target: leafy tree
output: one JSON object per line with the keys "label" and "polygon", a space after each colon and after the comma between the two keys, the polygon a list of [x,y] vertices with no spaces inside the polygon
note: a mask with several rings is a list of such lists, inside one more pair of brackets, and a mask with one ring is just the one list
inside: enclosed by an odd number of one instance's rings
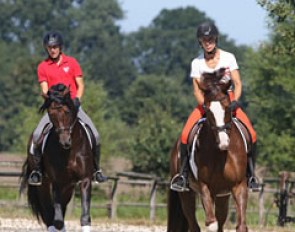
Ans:
{"label": "leafy tree", "polygon": [[127,55],[122,43],[123,37],[120,33],[119,27],[115,24],[117,20],[123,19],[123,13],[116,0],[109,1],[103,0],[105,1],[87,0],[89,1],[83,1],[79,8],[73,10],[71,16],[76,23],[75,28],[71,34],[70,38],[72,52],[77,55],[83,66],[86,76],[93,80],[102,80],[104,85],[112,97],[121,97],[124,91],[135,78],[134,68],[132,65],[131,60]]}
{"label": "leafy tree", "polygon": [[126,92],[123,99],[124,105],[121,106],[122,118],[129,124],[132,129],[132,137],[130,141],[131,150],[130,151],[130,158],[133,162],[134,166],[134,171],[147,172],[153,172],[163,177],[167,175],[169,168],[169,156],[170,150],[179,135],[184,120],[179,119],[187,116],[195,103],[191,93],[189,98],[187,92],[183,92],[183,89],[180,85],[180,81],[166,76],[148,75],[144,75],[137,78],[131,85]]}
{"label": "leafy tree", "polygon": [[[160,74],[180,78],[188,82],[188,78],[190,69],[190,61],[201,51],[196,38],[196,29],[199,24],[205,21],[214,21],[192,6],[186,8],[179,8],[172,10],[162,10],[158,16],[152,21],[151,25],[145,28],[141,28],[138,32],[134,32],[127,36],[126,43],[139,73],[146,74]],[[242,51],[245,49],[243,45],[240,50],[234,44],[233,40],[228,40],[226,35],[220,33],[219,44],[225,49],[234,52],[239,59],[242,58]]]}
{"label": "leafy tree", "polygon": [[163,111],[162,107],[158,105],[153,104],[149,104],[151,108],[146,108],[146,110],[141,111],[139,116],[138,125],[135,129],[134,137],[132,137],[131,144],[132,148],[130,151],[130,156],[133,163],[133,170],[140,172],[149,173],[151,172],[158,175],[162,177],[166,177],[169,172],[169,154],[174,143],[179,135],[179,130],[181,127],[180,123],[178,123],[171,117],[171,113],[168,111]]}
{"label": "leafy tree", "polygon": [[294,52],[290,46],[293,46],[295,42],[294,36],[289,37],[290,33],[294,33],[294,25],[295,21],[294,14],[295,7],[287,1],[260,1],[266,8],[269,12],[272,19],[273,27],[273,34],[270,42],[263,44],[257,52],[249,51],[247,55],[246,63],[247,71],[247,99],[249,102],[249,111],[255,120],[255,124],[258,133],[259,151],[259,159],[262,164],[268,167],[270,172],[276,173],[281,170],[286,170],[293,171],[295,167],[294,156],[295,149],[293,145],[294,143],[294,132],[295,125],[294,121],[295,109],[294,105],[295,97],[295,86],[294,75],[295,71],[294,64]]}
{"label": "leafy tree", "polygon": [[273,41],[272,46],[272,50],[275,53],[294,55],[295,51],[295,46],[294,42],[295,34],[295,24],[294,26],[295,18],[294,12],[295,4],[294,0],[276,0],[272,1],[268,0],[257,0],[257,2],[267,10],[269,14],[269,16],[272,20],[270,21],[270,25],[273,29],[272,37]]}
{"label": "leafy tree", "polygon": [[115,105],[113,100],[108,97],[106,90],[105,91],[102,83],[90,81],[86,83],[86,91],[84,96],[82,100],[82,106],[85,111],[91,118],[99,133],[100,133],[102,148],[102,158],[107,159],[111,156],[126,156],[130,148],[129,143],[130,137],[125,135],[129,135],[130,130],[125,123],[120,120],[118,109]]}
{"label": "leafy tree", "polygon": [[181,86],[181,81],[176,79],[172,79],[166,76],[148,75],[143,76],[139,76],[130,86],[126,91],[123,99],[120,104],[121,118],[130,125],[136,125],[140,117],[140,112],[147,110],[153,105],[157,105],[165,112],[170,112],[172,117],[173,117],[178,121],[182,121],[184,116],[188,114],[195,104],[195,102],[191,88],[185,88]]}
{"label": "leafy tree", "polygon": [[[0,150],[8,150],[15,139],[18,135],[14,129],[15,127],[15,122],[10,120],[21,111],[23,106],[31,106],[36,104],[39,90],[34,83],[36,78],[35,69],[36,61],[34,57],[26,57],[26,50],[17,45],[6,44],[2,42],[0,44],[0,53],[4,55],[0,57],[0,61],[3,65],[3,67],[0,79],[0,106],[1,110],[0,119]],[[14,50],[14,54],[10,52]]]}
{"label": "leafy tree", "polygon": [[0,17],[1,21],[0,34],[1,39],[0,46],[1,55],[0,60],[5,66],[1,69],[0,84],[0,105],[1,109],[5,109],[0,116],[0,150],[4,150],[15,149],[11,147],[18,135],[12,130],[14,121],[13,120],[24,108],[36,105],[40,90],[37,81],[36,73],[37,65],[42,59],[41,55],[45,58],[45,53],[42,44],[42,37],[47,31],[56,30],[60,32],[64,35],[65,46],[63,48],[65,52],[75,56],[80,62],[86,79],[95,80],[101,80],[109,95],[113,96],[120,96],[134,78],[134,72],[128,57],[125,56],[122,44],[122,36],[115,21],[122,19],[123,14],[116,0],[101,1],[89,0],[70,0],[60,1],[52,0],[48,1],[40,0],[23,1],[17,0],[0,2]]}

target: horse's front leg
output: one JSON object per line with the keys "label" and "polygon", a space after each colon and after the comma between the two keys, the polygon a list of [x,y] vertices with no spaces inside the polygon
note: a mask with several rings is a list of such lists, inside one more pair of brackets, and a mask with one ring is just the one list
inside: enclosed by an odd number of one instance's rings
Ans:
{"label": "horse's front leg", "polygon": [[65,231],[64,226],[64,213],[62,208],[61,191],[60,187],[56,185],[53,185],[54,203],[54,218],[53,222],[54,228],[63,231]]}
{"label": "horse's front leg", "polygon": [[239,184],[239,185],[233,187],[232,192],[233,197],[236,204],[237,218],[237,222],[236,231],[239,232],[247,232],[248,230],[246,223],[246,213],[247,205],[248,193],[246,181],[244,181]]}
{"label": "horse's front leg", "polygon": [[90,231],[91,221],[90,213],[91,195],[92,186],[91,184],[91,180],[90,178],[86,178],[80,182],[79,187],[80,185],[81,201],[81,207],[82,209],[80,221],[82,227],[82,231],[84,232],[88,232]]}
{"label": "horse's front leg", "polygon": [[200,189],[200,194],[202,202],[206,217],[205,222],[206,227],[208,232],[217,232],[218,230],[218,223],[214,213],[214,202],[211,196],[210,191],[207,185],[203,183],[199,183]]}

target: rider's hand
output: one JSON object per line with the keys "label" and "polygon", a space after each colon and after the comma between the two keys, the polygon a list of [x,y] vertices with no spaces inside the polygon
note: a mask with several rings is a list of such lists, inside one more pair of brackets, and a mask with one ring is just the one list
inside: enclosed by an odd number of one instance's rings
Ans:
{"label": "rider's hand", "polygon": [[45,100],[49,97],[48,94],[49,93],[41,93],[41,97]]}
{"label": "rider's hand", "polygon": [[79,109],[80,105],[81,105],[80,100],[77,96],[76,98],[74,98],[73,102],[76,109],[77,111]]}
{"label": "rider's hand", "polygon": [[233,113],[239,106],[239,105],[237,101],[235,100],[231,102],[229,106],[229,108]]}

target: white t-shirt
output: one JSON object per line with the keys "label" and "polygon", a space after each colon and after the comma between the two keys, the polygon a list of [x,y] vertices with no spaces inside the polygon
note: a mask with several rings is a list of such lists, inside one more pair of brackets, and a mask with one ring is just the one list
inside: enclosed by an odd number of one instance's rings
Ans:
{"label": "white t-shirt", "polygon": [[193,60],[191,64],[191,72],[190,74],[191,78],[195,78],[199,80],[204,72],[212,73],[217,70],[221,68],[226,68],[226,74],[225,79],[230,78],[230,72],[239,68],[235,57],[233,54],[219,49],[220,53],[220,58],[218,63],[214,69],[208,67],[205,61],[204,54],[202,54]]}

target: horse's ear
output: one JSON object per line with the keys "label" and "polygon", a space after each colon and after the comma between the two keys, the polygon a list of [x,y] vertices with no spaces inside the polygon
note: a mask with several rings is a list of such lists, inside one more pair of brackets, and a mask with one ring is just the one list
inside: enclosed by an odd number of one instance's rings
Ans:
{"label": "horse's ear", "polygon": [[220,68],[220,69],[216,71],[216,76],[219,78],[217,79],[221,79],[225,74],[226,70],[225,68]]}

